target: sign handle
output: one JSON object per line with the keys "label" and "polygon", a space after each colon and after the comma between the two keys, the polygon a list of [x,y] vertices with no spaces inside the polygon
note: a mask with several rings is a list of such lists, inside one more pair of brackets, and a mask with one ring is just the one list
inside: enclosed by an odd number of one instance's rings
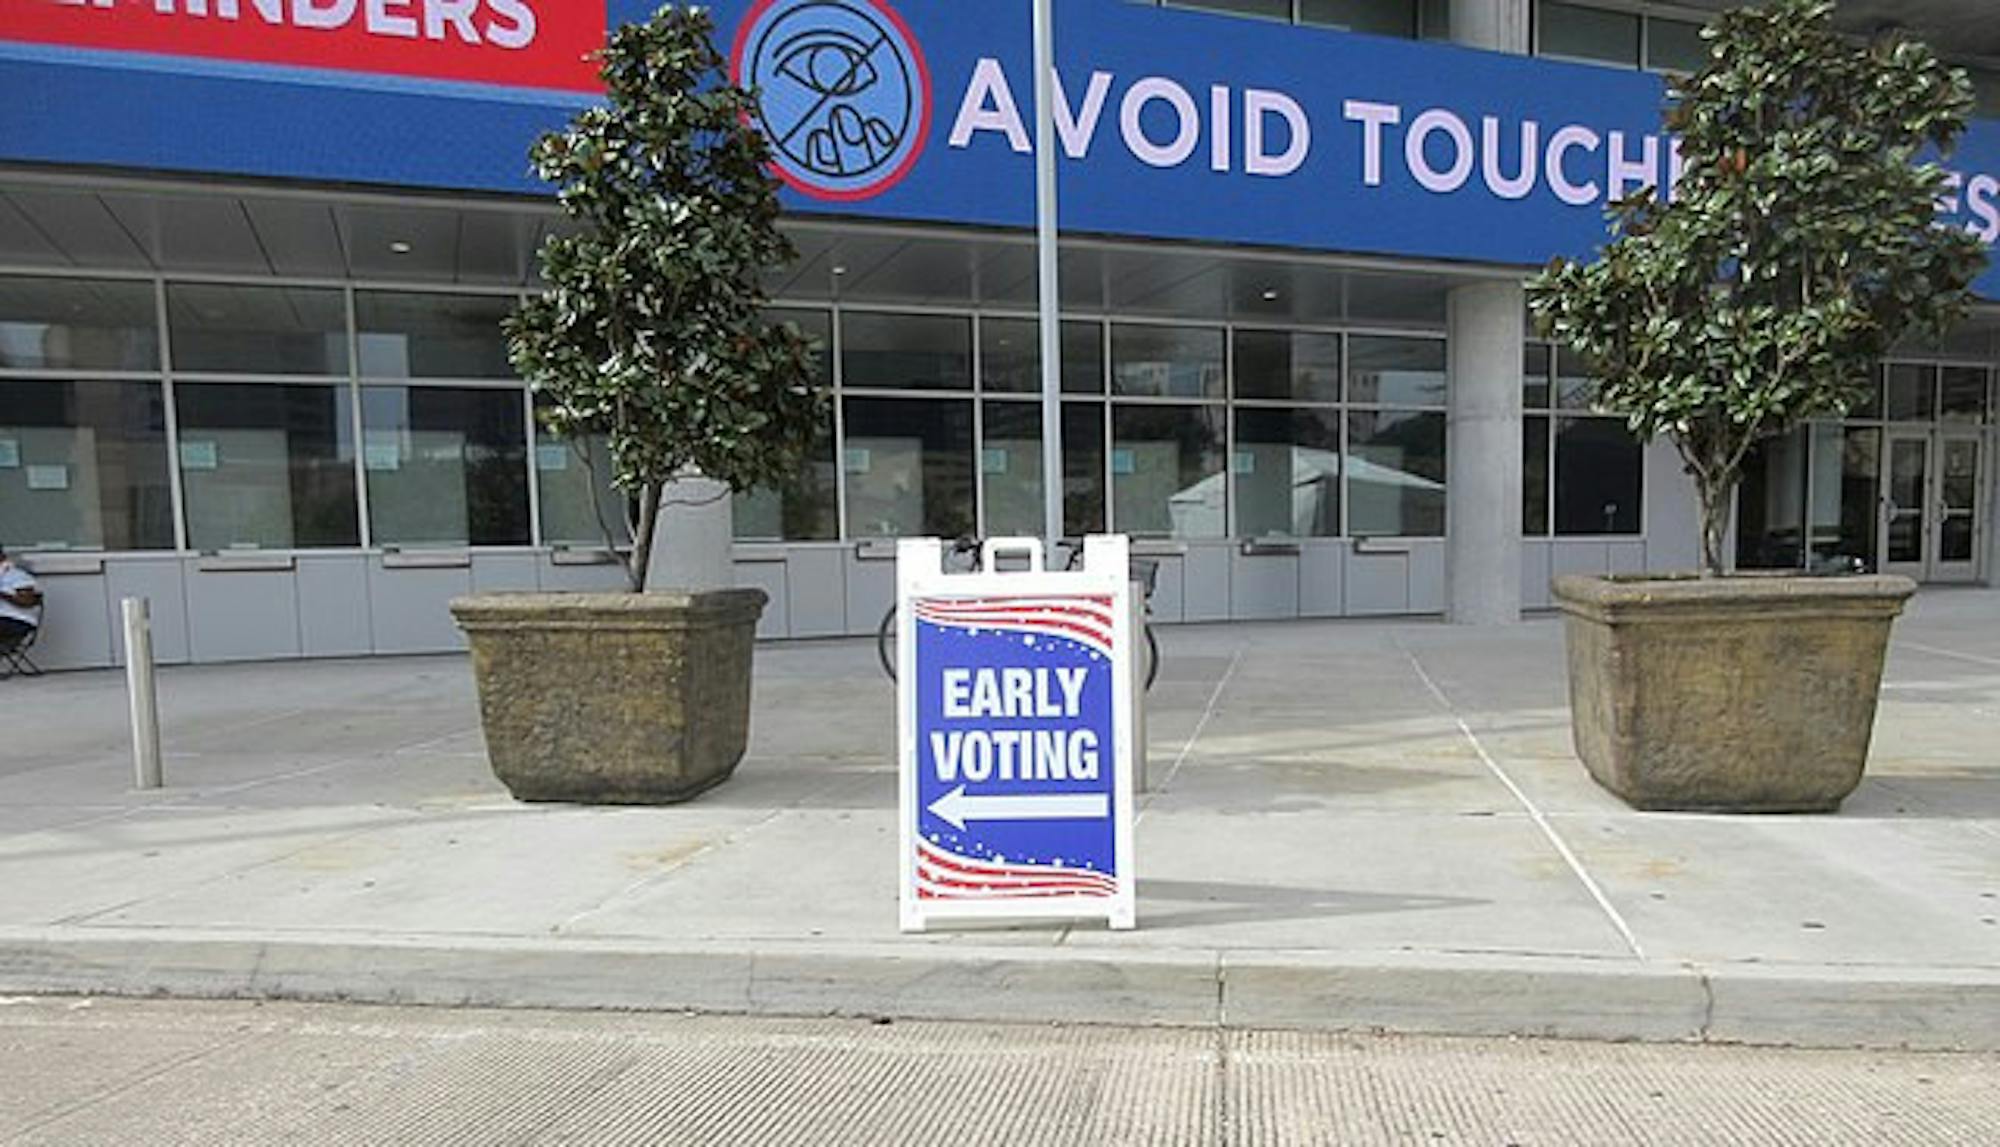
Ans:
{"label": "sign handle", "polygon": [[1045,572],[1043,543],[1039,539],[1028,537],[1003,537],[986,540],[982,547],[982,571],[989,574],[997,572],[996,563],[998,557],[1004,553],[1025,553],[1030,559],[1030,572],[1038,574]]}

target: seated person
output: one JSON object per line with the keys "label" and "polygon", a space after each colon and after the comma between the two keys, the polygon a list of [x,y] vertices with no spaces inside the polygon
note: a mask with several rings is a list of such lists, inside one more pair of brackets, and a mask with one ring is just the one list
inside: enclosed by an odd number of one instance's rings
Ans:
{"label": "seated person", "polygon": [[34,578],[25,570],[10,561],[4,547],[0,545],[0,648],[12,647],[34,631],[40,621],[36,609],[44,599]]}

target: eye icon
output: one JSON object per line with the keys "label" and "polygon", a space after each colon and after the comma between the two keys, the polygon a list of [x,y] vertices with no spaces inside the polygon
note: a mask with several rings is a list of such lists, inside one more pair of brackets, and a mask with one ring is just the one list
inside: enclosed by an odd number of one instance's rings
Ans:
{"label": "eye icon", "polygon": [[795,189],[823,199],[856,200],[879,194],[904,176],[923,148],[930,120],[928,72],[907,24],[882,0],[767,0],[752,9],[739,30],[734,57],[737,82],[759,92],[759,124],[771,142],[777,174]]}
{"label": "eye icon", "polygon": [[831,96],[852,96],[873,86],[879,78],[874,65],[868,58],[867,46],[856,43],[846,36],[829,35],[815,43],[807,36],[808,43],[788,45],[780,51],[778,67],[781,75],[803,85],[815,93]]}

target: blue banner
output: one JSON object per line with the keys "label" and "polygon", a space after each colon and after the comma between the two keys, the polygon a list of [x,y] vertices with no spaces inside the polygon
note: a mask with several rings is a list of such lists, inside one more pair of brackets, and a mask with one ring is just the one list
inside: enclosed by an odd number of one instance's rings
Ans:
{"label": "blue banner", "polygon": [[[1604,205],[1630,189],[1671,179],[1676,157],[1662,126],[1663,83],[1651,74],[1103,0],[1059,0],[1058,33],[1061,225],[1072,232],[1525,266],[1591,253],[1605,238]],[[759,85],[792,210],[876,219],[1012,227],[1032,225],[1030,7],[1026,0],[727,0],[715,7],[721,42],[742,79]],[[539,192],[524,158],[533,135],[562,121],[574,101],[546,92],[0,42],[0,159],[492,192]],[[1992,242],[2000,238],[2000,123],[1978,122],[1950,161],[1959,184],[1940,211]],[[610,21],[643,18],[651,4],[613,0]],[[2000,270],[1980,279],[1981,294],[2000,299]]]}

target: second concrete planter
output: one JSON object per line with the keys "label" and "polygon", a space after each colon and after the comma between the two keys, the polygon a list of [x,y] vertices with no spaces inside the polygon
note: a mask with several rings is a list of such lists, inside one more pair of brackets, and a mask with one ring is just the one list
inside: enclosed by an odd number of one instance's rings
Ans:
{"label": "second concrete planter", "polygon": [[488,752],[494,772],[518,800],[621,804],[656,804],[683,801],[727,779],[747,749],[755,629],[767,597],[761,590],[741,589],[704,593],[585,594],[490,594],[456,599],[451,611],[469,639]]}
{"label": "second concrete planter", "polygon": [[1554,582],[1555,597],[1565,616],[1575,749],[1595,780],[1636,808],[1651,810],[1751,812],[1819,812],[1835,810],[1860,782],[1867,761],[1890,630],[1916,586],[1902,577],[1807,578],[1754,576],[1708,580],[1563,577]]}

